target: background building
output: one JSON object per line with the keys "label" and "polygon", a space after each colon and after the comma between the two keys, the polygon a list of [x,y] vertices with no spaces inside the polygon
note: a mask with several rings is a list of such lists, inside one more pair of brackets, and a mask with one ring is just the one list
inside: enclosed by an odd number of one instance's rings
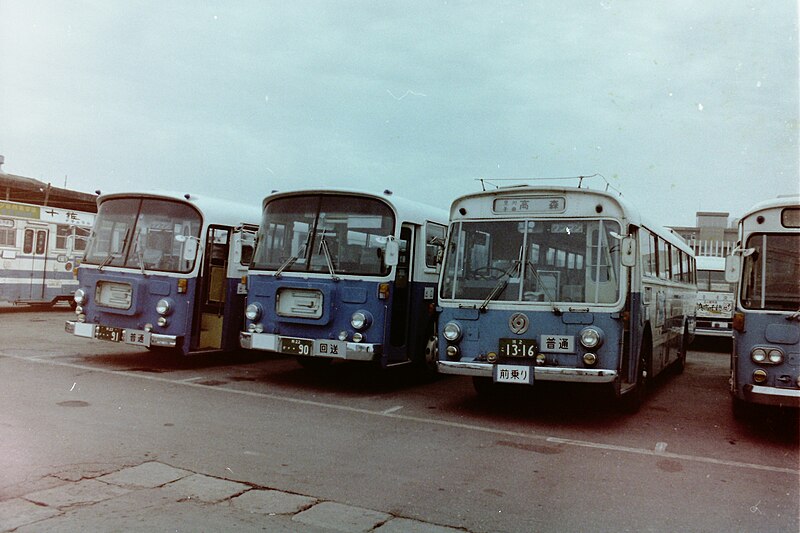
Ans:
{"label": "background building", "polygon": [[728,212],[704,212],[696,212],[696,227],[671,227],[674,231],[684,238],[689,245],[694,249],[695,255],[712,256],[718,256],[723,257],[729,255],[737,240],[737,229],[738,219],[731,219]]}

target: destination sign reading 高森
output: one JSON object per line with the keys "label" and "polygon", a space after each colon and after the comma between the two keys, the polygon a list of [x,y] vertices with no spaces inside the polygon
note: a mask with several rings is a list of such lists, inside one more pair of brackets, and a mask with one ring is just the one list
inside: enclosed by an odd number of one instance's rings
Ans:
{"label": "destination sign reading \u9ad8\u68ee", "polygon": [[539,197],[521,198],[517,198],[499,198],[494,200],[493,205],[493,211],[497,213],[540,213],[563,212],[565,209],[565,197]]}

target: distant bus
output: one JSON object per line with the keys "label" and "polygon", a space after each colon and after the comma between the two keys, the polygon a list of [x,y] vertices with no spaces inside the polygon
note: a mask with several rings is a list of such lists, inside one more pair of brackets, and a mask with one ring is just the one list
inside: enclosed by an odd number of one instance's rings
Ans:
{"label": "distant bus", "polygon": [[463,196],[453,201],[440,285],[439,346],[439,371],[470,376],[479,395],[491,394],[498,384],[534,385],[546,381],[598,384],[609,387],[625,411],[637,411],[644,400],[648,382],[671,365],[679,372],[684,368],[688,344],[694,332],[696,288],[694,253],[677,234],[643,219],[636,209],[619,196],[591,189],[534,186],[502,188]]}
{"label": "distant bus", "polygon": [[199,196],[165,193],[126,192],[102,195],[98,199],[98,214],[78,276],[79,286],[75,293],[77,319],[65,322],[66,331],[77,336],[158,349],[174,350],[185,355],[208,351],[229,351],[238,349],[238,336],[243,324],[245,298],[242,281],[251,258],[260,210],[256,207]]}
{"label": "distant bus", "polygon": [[83,256],[87,238],[95,217],[94,213],[4,200],[0,202],[0,279],[0,300],[18,304],[54,304],[60,301],[70,302],[78,283],[74,273]]}
{"label": "distant bus", "polygon": [[733,315],[735,285],[725,280],[725,258],[716,256],[696,256],[698,286],[696,336],[703,336],[732,337],[731,323]]}
{"label": "distant bus", "polygon": [[800,197],[792,195],[758,203],[742,216],[739,223],[739,246],[726,264],[726,276],[729,281],[739,283],[733,320],[733,347],[731,361],[731,390],[734,415],[738,417],[747,413],[749,404],[800,407]]}
{"label": "distant bus", "polygon": [[265,198],[256,251],[248,273],[247,329],[240,334],[242,348],[274,351],[295,356],[303,366],[322,367],[338,359],[369,362],[382,368],[409,363],[418,365],[422,371],[436,371],[434,316],[439,265],[438,256],[446,229],[446,212],[431,206],[399,198],[386,191],[382,194],[342,189],[315,189],[271,194]]}

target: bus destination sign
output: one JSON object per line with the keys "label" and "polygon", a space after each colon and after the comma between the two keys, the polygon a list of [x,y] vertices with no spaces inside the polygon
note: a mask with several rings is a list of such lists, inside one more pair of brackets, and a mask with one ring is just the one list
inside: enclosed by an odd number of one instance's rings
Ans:
{"label": "bus destination sign", "polygon": [[531,197],[529,198],[509,198],[495,199],[493,203],[493,211],[496,213],[542,213],[563,212],[565,209],[565,197]]}

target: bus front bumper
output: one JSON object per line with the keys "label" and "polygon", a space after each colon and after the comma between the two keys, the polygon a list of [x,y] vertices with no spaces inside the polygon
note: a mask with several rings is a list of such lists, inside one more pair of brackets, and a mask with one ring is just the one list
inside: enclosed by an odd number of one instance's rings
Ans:
{"label": "bus front bumper", "polygon": [[746,401],[763,405],[791,407],[796,408],[800,408],[800,389],[787,389],[749,384],[745,384],[743,388],[744,396]]}
{"label": "bus front bumper", "polygon": [[266,350],[290,355],[364,361],[371,361],[382,353],[382,344],[359,343],[335,340],[301,338],[262,333],[240,332],[240,348],[251,350]]}
{"label": "bus front bumper", "polygon": [[173,335],[157,334],[142,330],[138,330],[123,328],[117,328],[75,321],[65,321],[65,331],[70,334],[81,337],[118,342],[122,342],[126,344],[147,347],[153,347],[174,348],[178,346],[179,338]]}
{"label": "bus front bumper", "polygon": [[[534,366],[534,380],[585,383],[609,383],[617,380],[618,374],[615,370],[555,367],[546,367]],[[471,363],[467,362],[440,361],[437,363],[439,372],[443,373],[483,377],[492,377],[494,364],[475,362]]]}

